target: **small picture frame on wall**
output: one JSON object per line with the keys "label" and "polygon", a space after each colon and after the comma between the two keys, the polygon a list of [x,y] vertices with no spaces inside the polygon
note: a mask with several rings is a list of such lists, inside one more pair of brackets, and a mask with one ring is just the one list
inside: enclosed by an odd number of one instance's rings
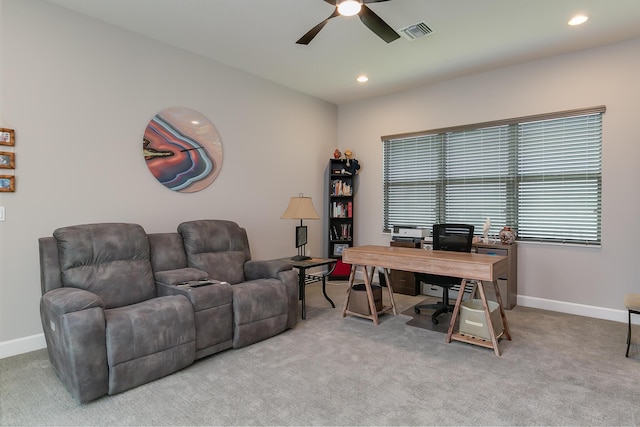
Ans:
{"label": "small picture frame on wall", "polygon": [[6,152],[0,151],[0,169],[15,169],[15,153],[11,152]]}
{"label": "small picture frame on wall", "polygon": [[15,144],[15,131],[12,129],[4,128],[0,128],[0,145],[9,146],[14,146]]}
{"label": "small picture frame on wall", "polygon": [[349,247],[349,244],[347,243],[345,244],[335,244],[333,250],[333,255],[336,256],[342,256],[343,250]]}
{"label": "small picture frame on wall", "polygon": [[11,175],[0,175],[0,192],[15,192],[15,176]]}

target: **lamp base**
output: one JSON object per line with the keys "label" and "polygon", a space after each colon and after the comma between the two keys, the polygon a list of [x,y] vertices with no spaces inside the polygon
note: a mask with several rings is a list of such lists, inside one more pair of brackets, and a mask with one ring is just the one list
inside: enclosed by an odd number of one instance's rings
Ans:
{"label": "lamp base", "polygon": [[303,255],[298,255],[291,257],[291,260],[294,261],[302,261],[311,259],[311,257]]}

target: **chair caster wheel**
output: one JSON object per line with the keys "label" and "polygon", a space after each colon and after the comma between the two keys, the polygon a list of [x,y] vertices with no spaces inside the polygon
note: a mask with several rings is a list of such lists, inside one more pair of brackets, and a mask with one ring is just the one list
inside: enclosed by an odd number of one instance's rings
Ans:
{"label": "chair caster wheel", "polygon": [[418,308],[414,308],[415,315],[416,314],[420,314],[420,309]]}
{"label": "chair caster wheel", "polygon": [[434,325],[438,325],[439,323],[438,319],[436,318],[432,318],[432,322]]}

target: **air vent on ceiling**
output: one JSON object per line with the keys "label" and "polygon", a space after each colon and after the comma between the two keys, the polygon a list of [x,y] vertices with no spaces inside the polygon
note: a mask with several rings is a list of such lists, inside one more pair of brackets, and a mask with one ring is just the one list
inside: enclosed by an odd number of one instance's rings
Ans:
{"label": "air vent on ceiling", "polygon": [[397,31],[407,39],[412,41],[425,36],[433,32],[433,30],[424,22],[420,22],[401,29]]}

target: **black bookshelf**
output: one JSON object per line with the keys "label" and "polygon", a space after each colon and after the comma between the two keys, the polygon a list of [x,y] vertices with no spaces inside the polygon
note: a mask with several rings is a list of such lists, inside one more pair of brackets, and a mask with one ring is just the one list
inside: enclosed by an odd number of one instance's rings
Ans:
{"label": "black bookshelf", "polygon": [[353,246],[354,238],[354,187],[355,175],[348,172],[347,161],[342,159],[330,159],[329,170],[328,205],[328,250],[327,257],[338,260],[336,267],[330,277],[336,279],[348,279],[351,266],[342,262],[342,252],[345,248]]}

